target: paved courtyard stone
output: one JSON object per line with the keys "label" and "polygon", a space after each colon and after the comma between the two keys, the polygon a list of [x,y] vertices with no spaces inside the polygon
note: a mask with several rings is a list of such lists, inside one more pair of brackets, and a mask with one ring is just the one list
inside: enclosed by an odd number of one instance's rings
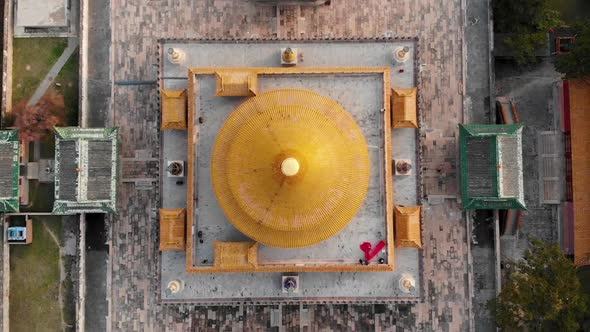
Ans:
{"label": "paved courtyard stone", "polygon": [[[241,331],[284,331],[367,330],[388,331],[397,328],[412,331],[464,331],[469,329],[469,312],[470,308],[466,232],[462,211],[453,198],[457,193],[456,168],[457,124],[463,120],[462,13],[461,0],[439,1],[423,0],[371,1],[361,4],[352,0],[338,0],[325,7],[290,7],[256,6],[253,1],[131,0],[112,1],[111,8],[113,45],[113,101],[110,119],[113,125],[120,127],[122,158],[137,158],[136,150],[151,151],[151,158],[159,157],[159,104],[157,86],[149,83],[158,80],[158,40],[162,38],[246,38],[419,37],[419,71],[418,83],[423,142],[423,169],[424,219],[423,282],[424,302],[413,305],[351,305],[210,307],[164,306],[159,304],[158,274],[159,266],[157,213],[159,197],[158,181],[139,189],[134,182],[120,183],[119,213],[111,219],[111,285],[109,317],[111,331]],[[134,178],[143,178],[142,174],[123,169],[122,174],[132,174]],[[145,167],[145,178],[153,177],[153,167]],[[438,200],[429,200],[429,196],[440,196]]]}

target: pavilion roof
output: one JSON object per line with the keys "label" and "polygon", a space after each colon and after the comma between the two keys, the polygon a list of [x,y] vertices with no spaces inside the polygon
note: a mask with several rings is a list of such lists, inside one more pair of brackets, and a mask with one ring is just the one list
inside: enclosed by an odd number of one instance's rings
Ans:
{"label": "pavilion roof", "polygon": [[0,130],[0,212],[19,212],[19,160],[20,148],[18,130]]}
{"label": "pavilion roof", "polygon": [[118,128],[94,128],[62,127],[56,129],[55,170],[55,197],[53,214],[97,213],[112,213],[116,212],[118,171]]}
{"label": "pavilion roof", "polygon": [[420,214],[421,209],[420,206],[414,206],[408,207],[396,206],[394,210],[395,212],[395,239],[396,247],[403,247],[420,248],[422,247]]}
{"label": "pavilion roof", "polygon": [[160,209],[160,251],[177,250],[184,250],[186,245],[186,209],[182,208],[178,209]]}
{"label": "pavilion roof", "polygon": [[181,130],[187,128],[187,95],[186,90],[168,90],[164,89],[161,91],[162,103],[162,120],[161,129],[164,130],[174,130],[172,129]]}
{"label": "pavilion roof", "polygon": [[465,209],[526,209],[524,200],[523,179],[522,144],[522,124],[512,124],[510,125],[460,125],[461,174],[463,205]]}
{"label": "pavilion roof", "polygon": [[406,89],[398,88],[392,89],[391,98],[393,126],[395,128],[418,128],[417,111],[417,88]]}
{"label": "pavilion roof", "polygon": [[[362,131],[352,116],[333,100],[309,90],[291,89],[270,90],[247,100],[232,113],[219,132],[213,150],[211,160],[211,175],[213,188],[219,203],[229,220],[238,230],[254,240],[271,247],[290,248],[309,246],[324,241],[342,230],[354,218],[364,201],[368,190],[370,163],[367,145]],[[294,174],[287,176],[282,167],[286,159],[294,159],[297,166]]]}
{"label": "pavilion roof", "polygon": [[258,78],[256,72],[244,70],[222,70],[215,72],[216,82],[216,96],[255,96],[258,92]]}
{"label": "pavilion roof", "polygon": [[215,251],[215,257],[214,261],[215,267],[227,269],[229,271],[233,270],[238,271],[241,269],[250,269],[258,267],[257,259],[258,260],[258,242],[226,242],[214,241]]}

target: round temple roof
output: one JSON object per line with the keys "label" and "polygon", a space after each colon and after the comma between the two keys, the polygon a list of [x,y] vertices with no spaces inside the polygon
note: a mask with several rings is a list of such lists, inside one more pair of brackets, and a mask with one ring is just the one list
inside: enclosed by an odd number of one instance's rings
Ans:
{"label": "round temple roof", "polygon": [[286,89],[267,92],[246,100],[233,112],[220,130],[213,149],[211,164],[211,172],[214,191],[221,206],[228,218],[236,228],[251,238],[268,246],[289,248],[309,246],[329,238],[344,228],[356,214],[364,200],[368,189],[370,165],[366,143],[362,132],[350,114],[334,101],[311,91]]}

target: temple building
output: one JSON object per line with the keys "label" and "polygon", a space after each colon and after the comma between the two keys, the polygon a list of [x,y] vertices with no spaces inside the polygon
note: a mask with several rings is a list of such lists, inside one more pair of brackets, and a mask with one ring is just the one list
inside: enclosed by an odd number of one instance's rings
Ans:
{"label": "temple building", "polygon": [[[26,149],[21,148],[29,142],[21,143],[17,130],[0,130],[0,212],[12,213],[21,211],[21,203],[25,208],[28,198],[27,181],[41,181],[49,183],[55,182],[55,192],[53,210],[43,212],[56,214],[97,213],[116,213],[117,198],[118,160],[118,128],[96,128],[56,127],[55,132],[56,141],[54,159],[35,162],[29,162]],[[45,165],[43,169],[39,168],[40,164]]]}
{"label": "temple building", "polygon": [[522,148],[522,125],[517,124],[509,125],[459,125],[460,131],[461,176],[463,208],[468,209],[526,209],[524,198]]}
{"label": "temple building", "polygon": [[358,211],[366,196],[369,182],[369,159],[367,146],[362,132],[352,117],[334,101],[308,90],[285,89],[270,91],[249,99],[240,105],[232,114],[221,129],[215,142],[211,162],[213,188],[222,209],[236,228],[253,240],[272,247],[289,248],[306,247],[326,240],[344,228]]}
{"label": "temple building", "polygon": [[20,151],[19,136],[17,130],[0,130],[0,212],[19,212],[19,165]]}
{"label": "temple building", "polygon": [[55,199],[53,209],[53,214],[100,213],[116,213],[117,199],[118,161],[118,128],[94,128],[60,127],[55,129],[56,133],[55,154]]}
{"label": "temple building", "polygon": [[[417,301],[420,295],[421,215],[417,166],[420,122],[414,60],[415,39],[327,43],[267,41],[257,43],[189,42],[161,41],[161,185],[160,234],[162,299],[164,303],[184,302],[213,303],[240,301],[327,300]],[[346,52],[349,57],[333,57],[334,52]]]}

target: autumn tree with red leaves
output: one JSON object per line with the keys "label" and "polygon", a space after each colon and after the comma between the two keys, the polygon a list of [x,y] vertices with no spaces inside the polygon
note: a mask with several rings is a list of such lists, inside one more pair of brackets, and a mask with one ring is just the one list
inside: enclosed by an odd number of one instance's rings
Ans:
{"label": "autumn tree with red leaves", "polygon": [[13,109],[16,115],[15,127],[19,128],[21,139],[28,142],[40,139],[46,135],[51,133],[55,126],[63,125],[65,117],[64,110],[64,97],[54,92],[49,92],[34,105],[28,105],[26,101],[22,101],[16,105]]}

